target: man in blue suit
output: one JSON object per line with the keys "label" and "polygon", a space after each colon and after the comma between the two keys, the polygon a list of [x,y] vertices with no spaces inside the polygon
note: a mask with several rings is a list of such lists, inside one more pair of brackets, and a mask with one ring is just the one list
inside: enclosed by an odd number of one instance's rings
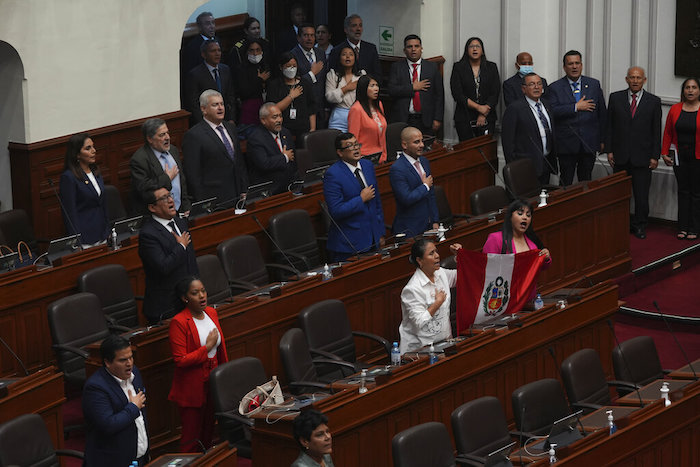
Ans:
{"label": "man in blue suit", "polygon": [[397,209],[392,228],[393,235],[404,233],[409,237],[419,235],[432,228],[438,228],[438,211],[433,188],[433,180],[428,159],[422,155],[424,147],[422,132],[415,127],[407,127],[401,133],[401,143],[403,152],[389,170],[390,181],[397,205]]}
{"label": "man in blue suit", "polygon": [[323,189],[328,211],[333,220],[328,233],[327,247],[331,261],[343,261],[354,254],[375,250],[383,246],[385,229],[383,213],[379,193],[376,189],[377,183],[373,165],[369,160],[363,159],[360,150],[361,146],[352,133],[342,133],[336,137],[335,144],[336,151],[340,159],[327,170],[324,177]]}
{"label": "man in blue suit", "polygon": [[605,138],[606,118],[606,107],[599,80],[582,75],[582,64],[581,53],[572,49],[563,56],[563,67],[566,75],[549,86],[548,93],[548,101],[552,110],[554,121],[556,150],[560,165],[561,181],[564,186],[571,185],[575,171],[579,181],[590,180],[597,152],[602,151]]}
{"label": "man in blue suit", "polygon": [[145,465],[148,460],[148,436],[146,430],[145,389],[139,370],[133,365],[133,355],[128,339],[118,335],[109,335],[100,346],[103,367],[96,371],[85,383],[82,398],[83,412],[87,425],[84,466],[121,467],[130,465],[134,461],[138,461],[139,465]]}

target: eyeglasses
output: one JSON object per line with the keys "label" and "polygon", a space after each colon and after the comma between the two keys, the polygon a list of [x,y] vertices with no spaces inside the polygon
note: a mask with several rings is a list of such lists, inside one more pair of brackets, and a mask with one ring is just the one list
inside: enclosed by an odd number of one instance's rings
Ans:
{"label": "eyeglasses", "polygon": [[472,44],[468,46],[468,48],[473,49],[480,49],[483,47],[479,44]]}
{"label": "eyeglasses", "polygon": [[174,199],[172,194],[169,193],[169,194],[161,196],[162,197],[156,198],[155,203],[159,203],[160,202]]}
{"label": "eyeglasses", "polygon": [[342,147],[342,150],[351,149],[360,149],[362,146],[362,144],[358,142],[355,143],[347,146]]}
{"label": "eyeglasses", "polygon": [[528,87],[530,88],[543,87],[543,83],[540,81],[536,82],[531,82],[524,85]]}

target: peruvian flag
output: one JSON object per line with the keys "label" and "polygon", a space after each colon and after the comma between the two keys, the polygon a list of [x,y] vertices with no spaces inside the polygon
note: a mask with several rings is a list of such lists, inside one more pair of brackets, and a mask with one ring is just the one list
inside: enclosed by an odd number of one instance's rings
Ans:
{"label": "peruvian flag", "polygon": [[539,249],[516,254],[489,254],[467,250],[463,248],[457,251],[457,329],[460,333],[471,326],[500,315],[514,313],[521,310],[527,301],[531,299],[540,267],[546,258],[539,255]]}

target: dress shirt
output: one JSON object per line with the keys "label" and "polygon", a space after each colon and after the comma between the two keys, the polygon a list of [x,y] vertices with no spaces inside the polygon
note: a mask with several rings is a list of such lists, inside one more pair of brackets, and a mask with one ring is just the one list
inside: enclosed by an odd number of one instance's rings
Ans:
{"label": "dress shirt", "polygon": [[287,163],[289,163],[289,160],[288,156],[284,153],[282,145],[282,141],[279,133],[275,133],[268,130],[271,135],[272,135],[273,139],[277,145],[280,150],[280,153],[284,156]]}
{"label": "dress shirt", "polygon": [[[169,232],[174,233],[181,237],[182,233],[174,220],[174,219],[169,220],[158,217],[159,216],[152,215],[153,219],[165,227]],[[173,222],[175,229],[171,228],[170,224],[168,223]],[[185,251],[187,247],[178,242],[182,246]]]}
{"label": "dress shirt", "polygon": [[[193,316],[193,321],[197,330],[201,346],[206,346],[207,337],[212,330],[217,328],[216,326],[209,316],[205,313],[202,319],[198,319]],[[221,336],[219,333],[216,344],[212,349],[208,351],[208,358],[213,358],[216,356],[217,350],[221,342]]]}
{"label": "dress shirt", "polygon": [[206,66],[210,74],[216,83],[216,77],[214,73],[215,68],[216,69],[218,74],[219,74],[219,80],[221,79],[220,76],[220,71],[218,68],[218,66],[216,67],[210,65],[205,61],[204,63]]}
{"label": "dress shirt", "polygon": [[101,195],[101,190],[97,181],[96,178],[92,172],[88,172],[90,173],[86,173],[86,175],[99,196]]}
{"label": "dress shirt", "polygon": [[[212,129],[217,136],[222,142],[223,144],[223,138],[221,134],[217,129],[219,125],[212,122],[204,118],[203,121],[207,123]],[[224,129],[224,134],[225,134],[229,144],[230,144],[233,149],[234,147],[231,137],[226,128],[223,124],[223,122],[220,124]],[[226,144],[223,145],[226,146]]]}
{"label": "dress shirt", "polygon": [[[418,160],[409,155],[404,152],[402,152],[399,157],[405,157],[408,162],[412,165],[418,174],[421,178],[425,175],[424,169],[420,163],[419,164],[420,169],[419,170],[416,166],[416,162],[420,162]],[[429,192],[430,188],[427,184],[423,183],[423,187],[424,185]]]}
{"label": "dress shirt", "polygon": [[[639,105],[641,99],[644,91],[645,90],[641,89],[637,92],[636,91],[637,101],[637,105]],[[628,102],[631,106],[632,100],[632,96],[633,92],[632,91],[628,89]]]}
{"label": "dress shirt", "polygon": [[357,165],[353,166],[353,165],[345,161],[343,161],[343,162],[353,174],[354,176],[356,169],[359,169],[359,173],[366,188],[369,186],[365,177],[361,166],[358,161]]}
{"label": "dress shirt", "polygon": [[[151,148],[156,156],[164,171],[166,168],[170,168],[177,165],[175,160],[172,155],[168,152],[161,152],[152,147]],[[172,188],[171,193],[173,196],[176,210],[179,210],[181,203],[181,193],[180,176],[179,172],[171,181]]]}
{"label": "dress shirt", "polygon": [[[148,439],[146,431],[144,418],[139,410],[139,416],[134,420],[137,430],[137,448],[136,457],[140,458],[145,455],[148,448]],[[132,373],[128,380],[123,380],[115,376],[110,373],[110,374],[115,380],[126,397],[129,402],[129,390],[134,396],[138,392],[133,385],[133,381],[136,376]],[[141,390],[145,392],[145,388],[138,388]]]}
{"label": "dress shirt", "polygon": [[[318,60],[316,56],[316,49],[312,47],[309,51],[305,50],[299,43],[298,45],[303,55],[309,62],[311,64],[315,63]],[[307,73],[313,83],[317,83],[317,77],[311,70]],[[309,52],[312,58],[313,59],[309,60]]]}
{"label": "dress shirt", "polygon": [[[552,124],[551,119],[544,105],[540,101],[535,101],[526,96],[524,96],[535,118],[536,123],[537,123],[542,143],[543,151],[545,156],[549,154],[549,151],[545,129],[541,121],[536,105],[539,102],[541,105],[542,112],[544,115],[549,125],[551,135]],[[550,141],[549,148],[553,145],[554,141]]]}
{"label": "dress shirt", "polygon": [[[422,58],[415,62],[412,62],[407,59],[408,66],[409,72],[409,78],[412,84],[413,82],[413,65],[415,64],[419,65],[416,67],[417,75],[417,80],[420,80],[422,64]],[[415,114],[416,112],[414,108],[413,101],[413,93],[409,102],[409,114]]]}
{"label": "dress shirt", "polygon": [[[435,283],[431,282],[421,269],[417,268],[415,272],[401,293],[402,321],[399,328],[400,338],[400,349],[402,354],[413,351],[432,343],[451,338],[450,305],[450,288],[455,287],[457,279],[457,270],[439,268],[434,275]],[[428,307],[434,303],[436,294],[440,289],[446,293],[446,299],[432,317],[428,311]]]}

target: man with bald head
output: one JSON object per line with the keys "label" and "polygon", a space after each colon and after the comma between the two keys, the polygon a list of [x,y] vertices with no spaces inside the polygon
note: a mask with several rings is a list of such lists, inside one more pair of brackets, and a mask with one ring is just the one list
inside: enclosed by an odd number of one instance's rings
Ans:
{"label": "man with bald head", "polygon": [[[532,55],[527,52],[520,52],[516,57],[515,65],[516,69],[516,73],[514,75],[503,82],[503,95],[505,106],[508,106],[516,100],[524,97],[521,85],[523,77],[530,73],[534,72],[533,61]],[[547,83],[545,79],[541,78],[543,84],[542,93],[542,99],[546,98]]]}
{"label": "man with bald head", "polygon": [[646,79],[644,69],[637,66],[629,67],[625,79],[629,88],[610,93],[605,148],[609,162],[615,172],[625,171],[631,176],[635,209],[630,222],[630,232],[640,239],[646,238],[646,225],[648,220],[649,206],[648,198],[651,179],[651,171],[657,167],[661,146],[661,102],[658,97],[643,89]]}
{"label": "man with bald head", "polygon": [[422,155],[424,150],[423,135],[419,129],[408,126],[401,132],[402,153],[389,170],[390,181],[397,205],[396,215],[393,222],[392,231],[395,234],[405,233],[409,238],[421,234],[427,230],[438,227],[439,218],[433,186],[433,180],[428,159]]}

